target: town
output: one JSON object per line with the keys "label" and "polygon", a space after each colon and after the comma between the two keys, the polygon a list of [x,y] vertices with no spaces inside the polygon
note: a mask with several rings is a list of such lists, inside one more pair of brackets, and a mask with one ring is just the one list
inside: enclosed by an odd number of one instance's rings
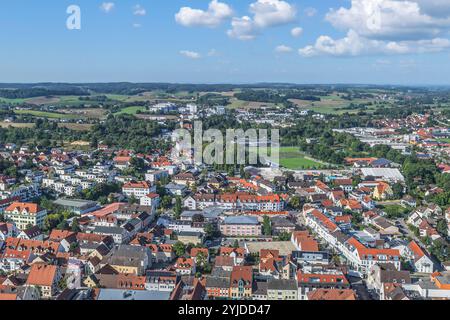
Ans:
{"label": "town", "polygon": [[[96,85],[66,85],[38,88],[0,89],[1,120],[0,125],[0,300],[391,300],[437,300],[450,298],[450,260],[448,253],[450,218],[450,155],[449,90],[371,87],[255,86],[174,85],[169,89],[165,85],[100,84]],[[208,164],[198,161],[189,150],[181,158],[172,152],[177,144],[171,133],[180,128],[194,134],[194,121],[202,121],[206,129],[276,129],[280,131],[280,145],[271,145],[279,154],[279,159],[253,164]],[[250,148],[261,148],[258,141],[245,138],[236,142]],[[333,107],[325,106],[334,98]]]}

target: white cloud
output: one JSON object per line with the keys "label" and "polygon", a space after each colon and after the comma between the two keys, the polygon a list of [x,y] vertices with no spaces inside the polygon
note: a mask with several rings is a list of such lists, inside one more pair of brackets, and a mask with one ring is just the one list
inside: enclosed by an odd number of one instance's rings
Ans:
{"label": "white cloud", "polygon": [[303,28],[299,27],[296,27],[291,30],[291,35],[294,37],[300,37],[303,33]]}
{"label": "white cloud", "polygon": [[143,26],[142,25],[138,23],[134,23],[131,25],[135,28],[139,28]]}
{"label": "white cloud", "polygon": [[280,53],[289,53],[293,51],[294,50],[290,47],[285,45],[280,45],[275,48],[275,52]]}
{"label": "white cloud", "polygon": [[246,16],[240,18],[233,18],[231,23],[232,29],[228,30],[227,33],[229,37],[244,41],[249,40],[253,40],[257,35],[259,31],[250,17]]}
{"label": "white cloud", "polygon": [[450,1],[446,1],[442,12],[438,12],[437,7],[444,3],[442,0],[431,0],[427,2],[423,0],[352,0],[349,8],[341,7],[337,10],[331,9],[325,19],[337,29],[347,32],[347,36],[340,39],[334,39],[325,35],[320,36],[314,44],[298,50],[304,56],[324,55],[343,56],[348,55],[352,56],[366,54],[399,54],[437,52],[449,49],[450,13]]}
{"label": "white cloud", "polygon": [[142,7],[142,6],[138,4],[133,7],[133,14],[139,16],[145,16],[147,12],[146,13],[146,9]]}
{"label": "white cloud", "polygon": [[230,37],[242,40],[252,40],[265,28],[287,24],[295,21],[297,11],[295,7],[286,1],[278,0],[258,0],[249,6],[249,11],[254,16],[244,16],[240,18],[234,17],[231,23],[231,28],[227,33]]}
{"label": "white cloud", "polygon": [[232,17],[233,11],[231,7],[225,3],[220,2],[217,0],[212,0],[209,4],[207,12],[203,10],[197,9],[193,9],[189,7],[182,7],[179,11],[175,16],[175,19],[178,24],[188,27],[199,26],[207,27],[211,28],[219,26],[223,21]]}
{"label": "white cloud", "polygon": [[305,9],[304,12],[308,17],[312,17],[316,15],[317,13],[317,9],[316,9],[312,7],[309,7]]}
{"label": "white cloud", "polygon": [[103,12],[108,13],[112,11],[114,9],[115,5],[113,2],[103,2],[100,7],[100,8]]}
{"label": "white cloud", "polygon": [[250,5],[250,12],[254,15],[253,19],[256,26],[262,28],[285,24],[289,23],[294,21],[296,16],[296,8],[289,3],[285,1],[279,0],[259,0],[251,4]]}
{"label": "white cloud", "polygon": [[358,33],[368,38],[392,40],[401,39],[415,39],[432,38],[442,34],[444,28],[450,27],[450,15],[446,18],[438,17],[434,17],[423,13],[419,3],[411,1],[389,0],[352,0],[350,9],[342,7],[336,10],[331,10],[326,16],[326,20],[330,22],[336,28],[342,30],[358,30]]}
{"label": "white cloud", "polygon": [[387,41],[370,39],[360,36],[355,30],[350,30],[346,37],[336,40],[328,36],[321,36],[317,39],[315,44],[299,49],[299,54],[305,57],[310,57],[322,55],[341,56],[352,56],[382,54],[399,54],[422,53],[438,52],[450,48],[450,40],[441,38],[437,38],[429,40],[424,40],[416,41],[412,40],[398,41]]}
{"label": "white cloud", "polygon": [[197,52],[186,50],[181,50],[183,51],[178,52],[182,55],[188,58],[193,59],[200,59],[201,57],[201,55]]}

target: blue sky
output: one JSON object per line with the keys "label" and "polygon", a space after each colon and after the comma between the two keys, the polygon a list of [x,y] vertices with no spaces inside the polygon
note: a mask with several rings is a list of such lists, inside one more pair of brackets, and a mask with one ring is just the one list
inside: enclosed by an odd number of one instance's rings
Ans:
{"label": "blue sky", "polygon": [[[437,84],[450,85],[450,0],[320,0],[112,0],[108,1],[86,0],[38,0],[1,0],[0,5],[0,37],[3,41],[0,53],[0,82],[37,82],[46,81],[77,82],[122,81],[147,82],[232,83],[277,82],[309,83]],[[67,7],[74,4],[81,8],[81,30],[66,29]],[[293,28],[302,28],[301,34],[292,35]]]}

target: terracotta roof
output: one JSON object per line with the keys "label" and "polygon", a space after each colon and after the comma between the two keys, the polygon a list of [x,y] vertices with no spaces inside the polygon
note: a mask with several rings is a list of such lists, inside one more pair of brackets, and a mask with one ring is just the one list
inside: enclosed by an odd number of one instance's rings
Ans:
{"label": "terracotta roof", "polygon": [[57,266],[51,265],[37,264],[32,265],[26,284],[30,285],[43,286],[52,286],[52,285],[57,274]]}
{"label": "terracotta roof", "polygon": [[356,295],[354,291],[350,289],[318,289],[313,291],[312,291],[307,294],[308,298],[308,300],[356,300]]}
{"label": "terracotta roof", "polygon": [[28,213],[35,214],[43,210],[40,208],[39,208],[38,204],[32,203],[14,202],[5,209],[6,212],[11,212],[17,210],[21,212],[25,209]]}

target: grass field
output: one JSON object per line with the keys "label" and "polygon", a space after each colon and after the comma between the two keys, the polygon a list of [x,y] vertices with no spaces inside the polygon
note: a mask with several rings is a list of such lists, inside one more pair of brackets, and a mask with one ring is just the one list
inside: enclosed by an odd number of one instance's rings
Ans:
{"label": "grass field", "polygon": [[79,116],[71,114],[66,114],[50,112],[41,111],[33,110],[14,110],[14,113],[20,115],[29,115],[37,117],[47,118],[56,119],[76,119],[80,118]]}
{"label": "grass field", "polygon": [[68,129],[81,132],[85,132],[90,130],[93,126],[93,124],[87,124],[69,123],[59,123],[58,125],[59,127],[63,127]]}
{"label": "grass field", "polygon": [[319,169],[325,166],[319,162],[313,160],[308,158],[296,147],[282,147],[279,149],[280,155],[280,165],[285,168],[293,170],[306,169],[313,169],[311,168]]}
{"label": "grass field", "polygon": [[[279,147],[280,166],[281,166],[287,169],[293,170],[312,169],[321,169],[327,166],[315,160],[310,158],[299,150],[299,148],[295,147]],[[255,151],[255,147],[251,147],[250,150]]]}
{"label": "grass field", "polygon": [[[350,110],[341,109],[350,105],[351,103],[356,104],[364,104],[375,101],[372,99],[355,99],[351,101],[344,99],[336,94],[327,96],[321,97],[321,101],[313,101],[294,99],[289,100],[300,108],[303,109],[308,109],[319,113],[330,114],[342,114],[346,113],[353,114],[357,113],[361,110],[356,109]],[[368,110],[369,112],[375,109],[375,106],[368,106]]]}
{"label": "grass field", "polygon": [[11,127],[16,128],[32,128],[36,125],[33,123],[18,123],[4,122],[0,122],[0,127],[3,128],[7,128]]}
{"label": "grass field", "polygon": [[131,115],[135,115],[139,112],[137,111],[145,111],[146,109],[146,107],[140,106],[131,106],[133,107],[128,107],[123,109],[115,114],[116,115],[126,114]]}

